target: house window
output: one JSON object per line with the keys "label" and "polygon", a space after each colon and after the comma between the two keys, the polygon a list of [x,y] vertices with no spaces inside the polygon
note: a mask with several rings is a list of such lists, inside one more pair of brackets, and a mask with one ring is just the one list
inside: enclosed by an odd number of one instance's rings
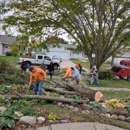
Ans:
{"label": "house window", "polygon": [[20,46],[18,46],[18,50],[20,50]]}

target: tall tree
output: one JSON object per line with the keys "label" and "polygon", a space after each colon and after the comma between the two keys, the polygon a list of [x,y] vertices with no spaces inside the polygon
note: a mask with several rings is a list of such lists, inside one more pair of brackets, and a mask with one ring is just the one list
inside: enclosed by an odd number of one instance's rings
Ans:
{"label": "tall tree", "polygon": [[[87,56],[91,64],[96,63],[97,68],[100,68],[101,65],[120,48],[123,46],[129,46],[130,36],[130,0],[8,0],[7,5],[6,3],[6,8],[3,8],[4,10],[7,9],[7,11],[12,9],[14,13],[11,15],[3,19],[5,23],[3,27],[4,30],[11,26],[16,26],[19,32],[24,36],[31,39],[31,41],[43,40],[46,34],[52,34],[59,35],[66,32],[71,36],[71,38],[75,40],[74,44],[77,44],[80,48]],[[92,54],[95,54],[95,61],[93,61]]]}

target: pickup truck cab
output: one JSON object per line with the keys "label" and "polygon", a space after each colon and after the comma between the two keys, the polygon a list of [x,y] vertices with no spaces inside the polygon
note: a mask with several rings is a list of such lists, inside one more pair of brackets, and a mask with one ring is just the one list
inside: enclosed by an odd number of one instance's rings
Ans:
{"label": "pickup truck cab", "polygon": [[58,60],[51,60],[51,58],[49,56],[40,54],[36,54],[36,57],[34,58],[23,58],[19,58],[19,64],[23,63],[22,62],[22,59],[24,59],[25,62],[27,62],[29,68],[31,65],[41,65],[43,63],[47,66],[51,63],[49,62],[53,62],[54,68],[55,70],[58,69],[59,65],[60,67],[60,61]]}

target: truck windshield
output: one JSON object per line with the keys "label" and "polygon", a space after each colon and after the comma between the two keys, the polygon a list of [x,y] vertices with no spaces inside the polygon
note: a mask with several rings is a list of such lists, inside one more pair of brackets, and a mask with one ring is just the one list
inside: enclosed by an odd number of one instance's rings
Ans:
{"label": "truck windshield", "polygon": [[44,59],[47,60],[51,61],[51,60],[48,56],[44,56]]}

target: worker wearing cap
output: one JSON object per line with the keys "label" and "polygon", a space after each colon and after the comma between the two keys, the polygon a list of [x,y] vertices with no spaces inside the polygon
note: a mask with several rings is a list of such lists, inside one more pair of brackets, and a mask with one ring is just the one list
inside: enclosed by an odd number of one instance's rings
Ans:
{"label": "worker wearing cap", "polygon": [[66,80],[64,81],[68,83],[69,82],[72,75],[70,68],[67,66],[65,66],[65,68],[66,72],[62,78],[64,80]]}
{"label": "worker wearing cap", "polygon": [[31,86],[33,82],[34,81],[35,81],[34,88],[34,95],[37,95],[37,91],[39,91],[39,95],[42,95],[42,88],[43,84],[46,79],[46,73],[41,69],[37,67],[31,67],[29,68],[30,74],[30,80],[29,85]]}
{"label": "worker wearing cap", "polygon": [[98,71],[95,65],[94,65],[92,69],[92,74],[91,72],[92,76],[90,81],[90,85],[94,83],[95,81],[97,85],[99,85],[98,72]]}
{"label": "worker wearing cap", "polygon": [[22,59],[21,67],[23,72],[26,73],[26,69],[28,68],[27,62],[24,61],[24,59]]}

